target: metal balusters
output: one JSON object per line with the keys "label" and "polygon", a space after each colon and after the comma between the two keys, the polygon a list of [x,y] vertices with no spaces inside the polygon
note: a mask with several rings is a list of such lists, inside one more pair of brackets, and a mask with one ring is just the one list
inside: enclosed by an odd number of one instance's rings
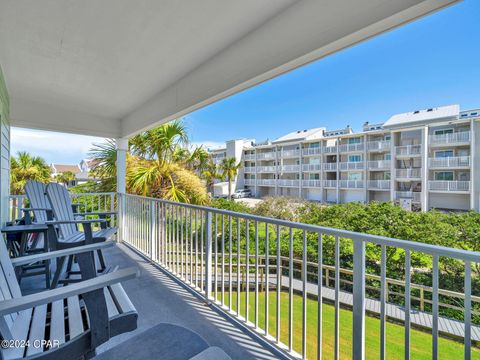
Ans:
{"label": "metal balusters", "polygon": [[404,327],[405,333],[405,340],[404,357],[406,360],[410,359],[410,321],[411,299],[411,293],[410,288],[411,276],[410,272],[411,264],[411,256],[410,251],[408,248],[405,252],[405,323]]}
{"label": "metal balusters", "polygon": [[353,255],[353,332],[352,336],[353,340],[353,359],[357,360],[361,360],[365,359],[365,271],[366,267],[365,258],[365,242],[362,240],[354,240]]}
{"label": "metal balusters", "polygon": [[[205,252],[206,258],[205,263],[205,297],[207,302],[212,299],[212,251],[213,247],[212,240],[213,242],[212,231],[212,213],[206,210],[206,245]],[[214,302],[216,300],[213,298]]]}
{"label": "metal balusters", "polygon": [[174,248],[175,262],[176,266],[175,269],[176,275],[179,276],[180,270],[180,262],[179,253],[180,243],[180,239],[179,212],[179,207],[175,205],[175,250]]}
{"label": "metal balusters", "polygon": [[432,263],[432,289],[433,287],[432,296],[432,359],[438,359],[438,323],[439,309],[438,302],[439,298],[438,293],[439,281],[438,264],[439,259],[437,255],[433,255]]}
{"label": "metal balusters", "polygon": [[232,284],[233,278],[232,273],[233,269],[232,264],[233,260],[232,239],[233,234],[232,233],[232,216],[229,216],[229,310],[232,311]]}
{"label": "metal balusters", "polygon": [[323,242],[322,234],[318,234],[318,245],[317,252],[318,256],[317,269],[317,327],[317,359],[320,360],[322,359],[322,321],[323,317],[322,310],[322,302],[323,296],[322,292],[323,288]]}
{"label": "metal balusters", "polygon": [[190,233],[190,284],[193,285],[194,283],[194,266],[193,268],[194,260],[194,252],[193,241],[194,235],[193,219],[192,214],[192,210],[190,207],[189,212]]}
{"label": "metal balusters", "polygon": [[334,330],[334,356],[335,360],[339,360],[339,348],[340,344],[339,341],[340,325],[339,321],[340,311],[340,301],[339,297],[340,285],[340,239],[337,235],[335,238],[335,297],[334,302],[335,310],[334,317],[335,321]]}
{"label": "metal balusters", "polygon": [[180,277],[184,279],[185,278],[185,274],[184,243],[184,208],[180,208],[179,210],[180,216],[180,221],[179,225],[180,229],[180,247],[178,251],[177,249],[177,254],[179,251],[180,255]]}
{"label": "metal balusters", "polygon": [[200,212],[201,217],[200,222],[201,239],[200,242],[200,257],[201,255],[200,264],[200,269],[201,271],[200,278],[201,281],[200,286],[202,292],[205,288],[205,275],[204,268],[205,270],[204,263],[204,254],[205,250],[204,243],[204,218],[203,211]]}
{"label": "metal balusters", "polygon": [[276,283],[276,342],[280,344],[280,304],[281,286],[282,282],[281,263],[281,244],[280,227],[278,224],[276,227],[276,233],[277,241],[276,248],[277,252],[276,263],[276,278],[277,276]]}
{"label": "metal balusters", "polygon": [[222,213],[221,218],[221,229],[222,233],[221,242],[221,304],[224,305],[225,303],[225,250],[225,231],[224,220],[224,216]]}
{"label": "metal balusters", "polygon": [[249,316],[249,264],[249,221],[247,218],[246,223],[246,267],[245,265],[246,270],[245,283],[246,288],[246,292],[245,307],[246,307],[245,312],[245,321],[248,322]]}
{"label": "metal balusters", "polygon": [[195,210],[195,217],[194,215],[195,221],[195,287],[199,289],[199,281],[198,283],[199,277],[198,258],[198,254],[199,246],[198,248],[199,242],[198,244],[199,238],[199,233],[198,214],[198,210]]}
{"label": "metal balusters", "polygon": [[267,222],[265,225],[265,335],[268,336],[269,330],[269,247],[269,226]]}
{"label": "metal balusters", "polygon": [[302,358],[306,360],[307,352],[307,265],[307,234],[305,230],[303,232],[303,237],[302,268],[302,303]]}
{"label": "metal balusters", "polygon": [[471,274],[471,262],[466,260],[465,265],[465,269],[464,292],[465,296],[464,301],[464,306],[465,310],[464,315],[464,324],[465,328],[464,339],[464,360],[471,360],[471,319],[472,312],[471,299],[472,295]]}
{"label": "metal balusters", "polygon": [[289,231],[289,294],[288,317],[289,315],[288,322],[288,347],[290,352],[294,351],[293,350],[293,272],[294,268],[293,263],[293,230],[290,226]]}
{"label": "metal balusters", "polygon": [[241,238],[240,231],[241,229],[240,218],[237,218],[237,315],[240,316],[240,299],[241,277],[241,273],[240,269],[241,261]]}
{"label": "metal balusters", "polygon": [[214,217],[215,222],[214,229],[214,297],[216,302],[218,298],[217,289],[218,291],[218,237],[218,229],[217,231],[218,223],[218,217],[216,213]]}
{"label": "metal balusters", "polygon": [[380,360],[386,360],[386,302],[389,300],[386,297],[387,291],[386,287],[389,285],[386,282],[386,246],[381,244],[381,264],[380,262],[381,269],[381,273],[380,275],[381,279],[380,286]]}
{"label": "metal balusters", "polygon": [[259,251],[258,244],[259,240],[258,235],[258,223],[256,220],[255,225],[255,299],[254,320],[255,328],[258,328],[258,311],[259,293],[258,295],[259,289]]}

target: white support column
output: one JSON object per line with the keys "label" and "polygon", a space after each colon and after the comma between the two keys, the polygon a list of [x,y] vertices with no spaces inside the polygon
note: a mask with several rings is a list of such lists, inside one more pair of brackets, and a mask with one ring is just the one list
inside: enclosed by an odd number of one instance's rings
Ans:
{"label": "white support column", "polygon": [[120,138],[116,139],[117,159],[116,158],[117,174],[117,183],[118,207],[118,224],[120,228],[119,235],[119,242],[124,240],[125,211],[124,213],[125,205],[126,183],[126,157],[128,149],[128,138]]}
{"label": "white support column", "polygon": [[428,211],[428,149],[429,145],[428,140],[428,126],[425,126],[422,132],[422,190],[422,196],[421,203],[422,211]]}

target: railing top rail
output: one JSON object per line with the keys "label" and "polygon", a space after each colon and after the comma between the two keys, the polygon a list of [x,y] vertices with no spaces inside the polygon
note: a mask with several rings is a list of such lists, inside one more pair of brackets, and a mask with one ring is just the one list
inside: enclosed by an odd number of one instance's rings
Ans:
{"label": "railing top rail", "polygon": [[263,222],[286,227],[295,228],[309,232],[313,232],[355,240],[368,242],[380,245],[392,246],[406,250],[414,251],[432,255],[446,256],[461,260],[480,263],[480,252],[470,251],[429,244],[391,238],[376,235],[361,233],[315,225],[301,223],[277,219],[220,209],[212,208],[205,206],[188,204],[130,194],[125,196],[139,198],[151,201],[155,201],[171,205],[179,206],[231,216],[259,222]]}
{"label": "railing top rail", "polygon": [[93,193],[71,193],[72,196],[93,196],[110,195],[114,195],[117,193],[113,192],[97,192]]}

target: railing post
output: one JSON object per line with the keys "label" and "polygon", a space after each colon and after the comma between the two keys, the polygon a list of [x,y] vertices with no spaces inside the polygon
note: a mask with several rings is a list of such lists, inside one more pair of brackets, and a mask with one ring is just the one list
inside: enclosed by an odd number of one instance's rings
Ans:
{"label": "railing post", "polygon": [[156,238],[155,234],[156,232],[156,221],[155,210],[156,206],[155,205],[155,201],[151,200],[150,201],[150,251],[150,259],[153,261],[157,260],[156,259],[154,255],[155,254],[156,246],[155,242]]}
{"label": "railing post", "polygon": [[353,342],[353,360],[361,360],[365,359],[365,289],[365,241],[354,240],[353,269],[353,336],[352,334]]}
{"label": "railing post", "polygon": [[212,290],[212,213],[207,211],[206,214],[206,247],[205,251],[206,255],[205,266],[205,296],[208,303],[211,298]]}
{"label": "railing post", "polygon": [[118,220],[118,225],[120,228],[118,232],[118,237],[117,241],[121,242],[125,241],[126,237],[125,224],[126,223],[125,218],[125,206],[126,198],[125,194],[121,193],[117,193],[118,205],[118,217],[117,222]]}

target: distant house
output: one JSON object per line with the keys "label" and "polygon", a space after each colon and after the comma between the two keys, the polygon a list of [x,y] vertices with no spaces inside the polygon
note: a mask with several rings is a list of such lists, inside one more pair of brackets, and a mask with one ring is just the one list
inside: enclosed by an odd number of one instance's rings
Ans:
{"label": "distant house", "polygon": [[54,178],[58,175],[62,173],[69,172],[73,173],[75,176],[75,180],[71,181],[67,186],[69,187],[88,182],[89,181],[95,181],[96,179],[90,175],[91,166],[93,165],[93,161],[84,159],[78,165],[62,164],[58,164],[52,163],[50,166],[52,178]]}

